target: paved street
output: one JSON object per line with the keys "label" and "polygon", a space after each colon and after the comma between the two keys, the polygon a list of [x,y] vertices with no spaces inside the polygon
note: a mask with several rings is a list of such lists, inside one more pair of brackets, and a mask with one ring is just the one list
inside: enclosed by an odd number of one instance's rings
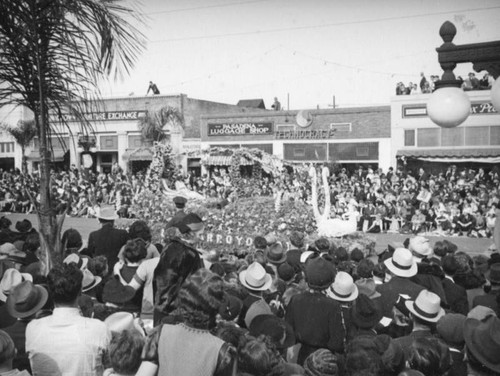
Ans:
{"label": "paved street", "polygon": [[[493,242],[492,239],[478,239],[463,237],[447,237],[448,240],[458,245],[459,249],[467,252],[472,255],[483,254]],[[82,234],[82,238],[86,241],[90,232],[96,230],[100,227],[97,219],[67,217],[63,226],[63,231],[69,228],[75,228]],[[403,242],[409,235],[395,234],[369,234],[377,240],[376,248],[379,249],[385,248],[392,241]],[[34,226],[37,226],[38,222],[36,215],[30,214],[28,215],[15,213],[17,214],[3,214],[11,220],[14,226],[17,221],[27,217],[32,222]],[[428,236],[432,245],[437,241],[444,239],[443,237]]]}

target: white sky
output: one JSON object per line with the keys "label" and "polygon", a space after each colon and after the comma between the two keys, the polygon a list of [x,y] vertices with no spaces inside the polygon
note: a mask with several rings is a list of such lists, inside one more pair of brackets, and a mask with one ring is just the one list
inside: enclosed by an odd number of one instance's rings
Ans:
{"label": "white sky", "polygon": [[[327,108],[335,94],[337,105],[341,107],[389,104],[397,82],[419,82],[421,70],[427,75],[442,74],[435,49],[443,43],[438,33],[441,24],[448,19],[457,26],[456,44],[473,43],[500,39],[500,0],[181,0],[143,0],[143,11],[147,16],[147,26],[141,27],[148,39],[147,47],[130,76],[124,82],[106,85],[103,89],[104,96],[145,95],[150,80],[156,83],[162,94],[184,93],[193,98],[236,104],[239,99],[263,98],[268,109],[276,95],[286,109],[288,92],[290,97],[290,109],[315,108]],[[472,69],[470,64],[461,64],[455,70],[455,74],[464,76]]]}

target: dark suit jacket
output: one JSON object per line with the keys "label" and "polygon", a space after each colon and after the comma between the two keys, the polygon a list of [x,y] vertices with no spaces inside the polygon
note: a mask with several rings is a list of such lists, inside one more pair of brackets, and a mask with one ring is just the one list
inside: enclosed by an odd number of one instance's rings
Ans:
{"label": "dark suit jacket", "polygon": [[88,251],[93,257],[103,255],[107,257],[109,270],[111,272],[115,264],[118,260],[118,254],[121,248],[129,239],[128,231],[114,228],[112,223],[105,223],[100,230],[90,233],[88,241]]}
{"label": "dark suit jacket", "polygon": [[431,332],[430,330],[418,330],[410,333],[409,335],[402,337],[394,339],[394,342],[400,344],[405,354],[406,359],[409,359],[408,358],[410,347],[413,342],[416,338],[436,338]]}
{"label": "dark suit jacket", "polygon": [[410,296],[411,300],[415,300],[418,294],[425,288],[411,281],[407,278],[403,278],[395,276],[388,282],[377,286],[377,291],[381,294],[380,298],[380,302],[382,309],[383,315],[386,317],[392,318],[392,309],[399,297],[399,294],[405,294]]}
{"label": "dark suit jacket", "polygon": [[500,313],[500,308],[498,303],[497,302],[497,294],[500,294],[500,291],[496,290],[493,290],[489,292],[489,293],[477,296],[473,299],[473,303],[472,306],[473,308],[479,305],[483,306],[488,307],[494,310],[498,316]]}
{"label": "dark suit jacket", "polygon": [[448,304],[449,310],[455,313],[459,313],[465,315],[467,315],[469,311],[469,306],[468,301],[467,294],[466,290],[462,287],[456,284],[451,280],[445,277],[442,281],[443,288],[446,296],[446,300]]}

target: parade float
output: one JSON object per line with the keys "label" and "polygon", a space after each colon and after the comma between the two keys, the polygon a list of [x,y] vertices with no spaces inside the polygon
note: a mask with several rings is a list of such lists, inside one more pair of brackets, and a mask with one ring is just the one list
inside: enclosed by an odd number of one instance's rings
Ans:
{"label": "parade float", "polygon": [[[327,167],[321,167],[321,181],[318,181],[316,167],[301,165],[290,166],[295,173],[305,177],[306,190],[308,194],[306,199],[285,199],[279,182],[288,172],[283,161],[260,150],[243,148],[237,149],[214,148],[207,150],[202,158],[215,155],[230,155],[232,160],[229,172],[232,191],[227,199],[204,197],[198,193],[189,190],[184,183],[176,184],[176,171],[164,171],[169,169],[164,162],[173,159],[168,155],[172,150],[160,144],[154,146],[154,157],[146,176],[146,187],[135,195],[131,209],[136,218],[145,220],[151,228],[154,242],[164,242],[164,226],[177,210],[172,200],[177,194],[189,199],[185,211],[198,213],[205,223],[205,229],[200,247],[207,250],[213,250],[220,254],[229,254],[241,257],[254,250],[253,239],[257,236],[270,236],[287,247],[290,234],[294,231],[299,231],[306,235],[306,244],[312,244],[318,237],[327,237],[332,244],[351,250],[357,248],[369,255],[374,254],[375,240],[356,231],[356,220],[354,215],[347,218],[331,217],[331,205],[328,179],[330,174]],[[256,187],[261,186],[262,171],[272,178],[273,196],[259,196]],[[256,174],[244,178],[239,175],[239,164],[242,158],[254,163]],[[323,205],[323,211],[318,210]]]}

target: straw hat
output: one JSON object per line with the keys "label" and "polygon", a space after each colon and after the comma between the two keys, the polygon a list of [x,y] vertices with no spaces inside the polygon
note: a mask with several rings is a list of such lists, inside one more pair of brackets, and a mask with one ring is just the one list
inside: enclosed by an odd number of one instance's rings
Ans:
{"label": "straw hat", "polygon": [[88,269],[84,269],[83,272],[82,288],[82,292],[85,292],[90,290],[99,284],[102,280],[103,279],[99,276],[94,276]]}
{"label": "straw hat", "polygon": [[417,264],[414,259],[412,253],[408,249],[404,248],[397,248],[394,252],[392,257],[384,261],[384,263],[390,272],[397,276],[409,278],[417,274]]}
{"label": "straw hat", "polygon": [[355,300],[358,296],[359,293],[358,288],[354,282],[352,276],[345,272],[341,271],[337,273],[334,282],[327,291],[327,295],[331,298],[340,301],[347,302]]}
{"label": "straw hat", "polygon": [[88,258],[84,257],[80,257],[78,254],[72,253],[66,257],[63,261],[63,263],[68,264],[74,263],[79,269],[83,271],[83,270],[87,268],[88,260]]}
{"label": "straw hat", "polygon": [[13,288],[25,280],[32,281],[33,279],[31,275],[27,273],[21,273],[16,269],[10,268],[5,271],[3,276],[0,282],[0,301],[6,302],[8,294],[9,295]]}
{"label": "straw hat", "polygon": [[114,206],[108,205],[104,205],[106,206],[98,207],[95,215],[97,218],[110,221],[115,220],[119,218],[118,214],[117,214]]}
{"label": "straw hat", "polygon": [[422,290],[414,301],[410,300],[406,301],[405,304],[408,310],[414,315],[425,321],[434,323],[438,322],[441,317],[445,315],[445,311],[440,307],[441,301],[438,295],[429,291],[424,289]]}
{"label": "straw hat", "polygon": [[126,330],[139,333],[143,336],[145,336],[144,330],[142,328],[139,323],[139,319],[135,318],[133,314],[129,312],[116,312],[107,317],[104,322],[110,331],[113,332],[120,333]]}
{"label": "straw hat", "polygon": [[247,288],[251,290],[262,291],[269,289],[272,283],[272,279],[271,275],[267,273],[263,266],[257,262],[253,262],[246,270],[241,271],[239,275],[239,279],[242,285]]}

